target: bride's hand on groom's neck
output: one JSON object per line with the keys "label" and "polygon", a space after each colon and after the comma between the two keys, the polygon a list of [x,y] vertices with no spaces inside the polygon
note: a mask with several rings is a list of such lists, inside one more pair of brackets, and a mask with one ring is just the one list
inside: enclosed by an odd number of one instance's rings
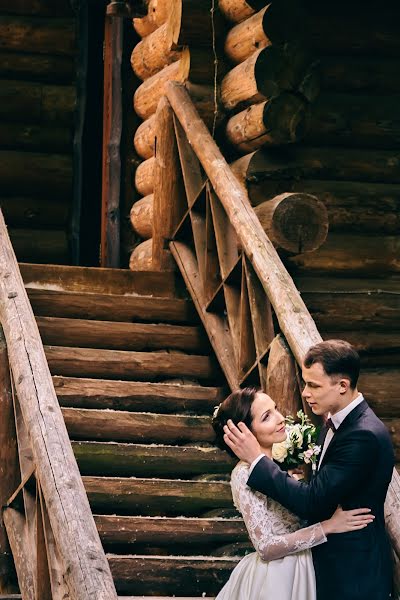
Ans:
{"label": "bride's hand on groom's neck", "polygon": [[228,420],[227,425],[224,426],[224,441],[236,455],[240,459],[246,462],[250,465],[262,452],[260,445],[253,433],[248,428],[244,423],[240,423],[236,426],[231,420]]}

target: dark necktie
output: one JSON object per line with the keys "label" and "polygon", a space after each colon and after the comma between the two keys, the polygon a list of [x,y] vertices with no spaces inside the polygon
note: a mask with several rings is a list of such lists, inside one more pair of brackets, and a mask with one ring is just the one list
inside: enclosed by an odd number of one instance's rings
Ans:
{"label": "dark necktie", "polygon": [[336,428],[333,422],[332,422],[331,418],[329,418],[326,420],[326,424],[327,428],[331,429],[334,435],[335,431],[336,433]]}

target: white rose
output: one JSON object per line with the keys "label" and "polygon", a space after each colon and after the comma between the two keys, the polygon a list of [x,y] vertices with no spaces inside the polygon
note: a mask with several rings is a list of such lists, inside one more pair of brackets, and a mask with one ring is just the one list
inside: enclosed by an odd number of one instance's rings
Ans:
{"label": "white rose", "polygon": [[288,450],[287,448],[286,441],[282,442],[273,444],[272,449],[272,458],[278,462],[283,463],[286,458],[288,454]]}
{"label": "white rose", "polygon": [[303,436],[300,425],[296,424],[291,428],[290,433],[290,438],[293,443],[294,447],[301,448],[303,444]]}

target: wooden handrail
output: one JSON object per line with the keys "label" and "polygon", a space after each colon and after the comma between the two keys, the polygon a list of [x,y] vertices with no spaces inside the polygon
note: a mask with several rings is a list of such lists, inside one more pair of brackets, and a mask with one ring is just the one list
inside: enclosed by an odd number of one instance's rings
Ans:
{"label": "wooden handrail", "polygon": [[74,600],[118,600],[108,562],[103,550],[69,438],[53,385],[44,350],[31,306],[29,302],[3,217],[0,210],[0,319],[4,331],[12,374],[24,423],[29,436],[37,476],[44,499],[55,543],[64,567],[63,575]]}
{"label": "wooden handrail", "polygon": [[[320,342],[322,338],[294,283],[261,225],[242,188],[200,117],[186,89],[176,82],[169,82],[166,86],[166,95],[186,135],[189,144],[202,166],[236,234],[239,245],[243,250],[259,279],[260,283],[273,307],[281,329],[297,362],[301,364],[307,350],[314,344]],[[400,583],[400,477],[395,468],[385,503],[386,524],[396,558],[396,578]],[[172,241],[171,248],[175,257],[179,261],[178,243]],[[221,345],[213,343],[217,356]],[[198,308],[199,313],[204,316],[205,307]],[[217,357],[226,361],[226,356]]]}

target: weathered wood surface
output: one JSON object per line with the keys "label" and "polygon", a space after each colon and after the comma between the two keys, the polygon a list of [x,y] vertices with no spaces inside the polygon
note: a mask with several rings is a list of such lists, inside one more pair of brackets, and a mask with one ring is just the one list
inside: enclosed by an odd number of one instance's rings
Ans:
{"label": "weathered wood surface", "polygon": [[69,203],[61,199],[53,200],[30,197],[23,197],[12,196],[8,197],[2,197],[1,204],[5,220],[8,226],[12,229],[20,228],[27,229],[63,228],[67,225],[69,213]]}
{"label": "weathered wood surface", "polygon": [[[230,573],[239,560],[237,557],[212,558],[176,557],[153,556],[149,558],[143,555],[138,555],[134,557],[127,556],[109,555],[110,564],[116,583],[118,592],[126,594],[135,591],[152,597],[156,594],[173,594],[176,589],[183,589],[188,593],[196,596],[216,594],[228,579]],[[141,574],[141,584],[133,587],[129,573]]]}
{"label": "weathered wood surface", "polygon": [[154,155],[155,147],[155,135],[156,115],[154,114],[142,123],[137,129],[134,135],[134,146],[136,151],[142,158],[147,159]]}
{"label": "weathered wood surface", "polygon": [[92,508],[95,512],[102,511],[122,514],[161,515],[184,515],[198,516],[207,511],[215,508],[232,507],[230,483],[215,481],[210,482],[185,480],[100,477],[83,476],[83,480]]}
{"label": "weathered wood surface", "polygon": [[205,448],[188,446],[178,447],[174,445],[165,446],[152,444],[148,446],[142,444],[124,443],[73,441],[72,446],[82,475],[153,477],[185,477],[192,478],[197,475],[209,474],[222,475],[229,475],[235,463],[225,452],[215,448]]}
{"label": "weathered wood surface", "polygon": [[295,361],[285,341],[281,335],[277,335],[271,343],[269,354],[266,377],[266,391],[275,402],[280,412],[284,415],[291,415],[296,417],[297,412],[302,406]]}
{"label": "weathered wood surface", "polygon": [[233,22],[240,22],[245,20],[265,6],[265,0],[249,0],[248,2],[245,0],[219,0],[219,5],[220,9],[227,19]]}
{"label": "weathered wood surface", "polygon": [[56,230],[16,229],[10,229],[9,234],[16,254],[19,260],[24,261],[31,261],[39,263],[55,263],[64,264],[68,263],[69,257],[69,247],[67,233],[63,230]]}
{"label": "weathered wood surface", "polygon": [[147,350],[170,349],[184,350],[188,352],[200,353],[208,350],[208,341],[201,328],[193,326],[182,326],[159,323],[155,324],[89,320],[47,317],[37,317],[37,322],[43,343],[49,345],[59,345],[86,348],[100,348],[119,350]]}
{"label": "weathered wood surface", "polygon": [[226,126],[226,137],[241,153],[251,152],[265,145],[277,145],[295,142],[303,136],[305,128],[306,106],[302,100],[293,94],[284,93],[272,99],[252,106],[231,117]]}
{"label": "weathered wood surface", "polygon": [[[141,272],[152,271],[160,266],[154,260],[155,253],[153,250],[153,239],[148,239],[136,246],[130,255],[129,268],[133,271]],[[176,266],[168,250],[163,250],[162,257],[163,269],[172,272],[176,270]]]}
{"label": "weathered wood surface", "polygon": [[284,249],[293,253],[314,251],[325,242],[328,232],[328,215],[325,206],[313,195],[288,193],[280,195],[257,206],[254,210],[264,230],[275,247]]}
{"label": "weathered wood surface", "polygon": [[131,517],[100,515],[95,515],[95,520],[102,542],[106,544],[121,543],[149,543],[167,545],[181,542],[184,539],[190,539],[190,544],[209,543],[230,543],[240,541],[247,541],[248,535],[242,519],[194,518],[189,519],[184,517],[168,518]]}
{"label": "weathered wood surface", "polygon": [[[160,99],[165,94],[165,86],[167,82],[171,80],[183,83],[187,79],[189,56],[184,59],[183,57],[179,60],[166,67],[148,79],[138,87],[134,95],[133,102],[135,112],[143,119],[147,119],[156,112],[157,106]],[[188,51],[185,53],[188,55]]]}
{"label": "weathered wood surface", "polygon": [[146,196],[152,194],[154,191],[155,162],[155,158],[152,157],[139,164],[136,170],[135,175],[135,186],[137,190],[142,196]]}
{"label": "weathered wood surface", "polygon": [[53,85],[41,83],[10,80],[0,80],[0,117],[9,121],[24,121],[28,123],[52,123],[58,126],[65,125],[72,126],[73,122],[73,114],[75,106],[75,90],[73,86],[67,85]]}
{"label": "weathered wood surface", "polygon": [[381,418],[400,417],[400,410],[399,405],[400,397],[399,370],[395,368],[389,369],[382,368],[380,369],[364,369],[361,374],[360,379],[360,387],[368,402],[373,409]]}
{"label": "weathered wood surface", "polygon": [[215,436],[208,416],[164,415],[151,412],[142,413],[122,411],[114,411],[90,409],[63,408],[62,412],[70,437],[75,440],[129,441],[136,443],[172,444],[197,443],[213,443]]}
{"label": "weathered wood surface", "polygon": [[284,192],[292,192],[307,193],[315,196],[324,203],[328,211],[329,223],[329,230],[359,231],[364,233],[373,232],[384,234],[396,234],[400,228],[400,193],[399,186],[395,184],[371,183],[351,181],[317,180],[304,179],[298,180],[265,181],[252,183],[251,176],[245,185],[252,205],[256,206]]}
{"label": "weathered wood surface", "polygon": [[9,195],[30,195],[33,189],[43,197],[53,197],[57,195],[63,199],[70,198],[72,191],[72,158],[66,155],[56,154],[49,155],[41,153],[0,150],[0,180],[2,184],[2,193]]}
{"label": "weathered wood surface", "polygon": [[65,407],[109,409],[118,410],[147,411],[150,403],[153,411],[160,413],[181,413],[187,411],[211,415],[215,406],[221,402],[224,396],[223,388],[201,386],[189,380],[179,379],[169,383],[157,383],[130,381],[119,381],[99,379],[62,377],[54,376],[53,381],[60,405]]}
{"label": "weathered wood surface", "polygon": [[45,346],[46,356],[51,372],[55,375],[98,377],[116,379],[140,379],[148,381],[177,377],[190,377],[209,380],[217,374],[216,366],[208,356],[187,355],[177,351],[173,352],[131,352],[127,351],[72,348],[56,346]]}
{"label": "weathered wood surface", "polygon": [[185,90],[175,84],[170,83],[167,87],[167,94],[173,108],[185,131],[192,146],[203,166],[217,195],[220,199],[246,253],[251,258],[251,262],[275,310],[281,329],[299,363],[309,347],[321,339],[313,321],[299,294],[250,205],[246,194],[230,169],[199,117]]}
{"label": "weathered wood surface", "polygon": [[36,54],[17,54],[13,52],[3,51],[0,50],[0,75],[9,79],[25,79],[31,81],[41,81],[51,83],[69,83],[74,80],[75,76],[74,59],[68,56],[59,56]]}
{"label": "weathered wood surface", "polygon": [[[0,326],[0,411],[1,415],[0,426],[0,476],[1,480],[0,493],[0,500],[1,506],[5,506],[8,500],[17,488],[19,483],[18,478],[18,456],[11,382],[10,377],[10,370],[6,344],[3,332]],[[15,591],[10,581],[13,568],[13,562],[2,515],[0,521],[0,593]]]}
{"label": "weathered wood surface", "polygon": [[130,211],[130,221],[134,232],[142,238],[147,240],[153,236],[153,216],[154,194],[150,194],[142,198],[133,205]]}
{"label": "weathered wood surface", "polygon": [[192,303],[183,299],[142,296],[132,296],[82,293],[76,292],[59,292],[55,290],[43,290],[31,288],[28,293],[35,315],[46,316],[121,321],[149,321],[153,323],[159,321],[177,323],[197,322],[198,320]]}
{"label": "weathered wood surface", "polygon": [[24,516],[18,511],[8,506],[3,512],[3,518],[7,531],[8,538],[12,552],[15,564],[18,565],[18,582],[19,588],[25,598],[34,598],[35,591],[34,584],[34,573],[32,561],[32,556],[26,555],[27,539],[26,522]]}
{"label": "weathered wood surface", "polygon": [[147,79],[161,70],[166,66],[180,59],[181,51],[174,46],[174,33],[171,20],[169,20],[147,36],[135,46],[131,56],[131,65],[134,72],[141,80]]}
{"label": "weathered wood surface", "polygon": [[0,145],[2,149],[18,150],[19,149],[45,152],[66,153],[72,149],[72,130],[67,127],[37,125],[7,122],[0,122]]}
{"label": "weathered wood surface", "polygon": [[0,15],[0,50],[10,50],[16,52],[49,54],[57,56],[72,56],[76,51],[76,25],[73,19],[53,19],[37,18],[33,19],[28,17],[6,16]]}
{"label": "weathered wood surface", "polygon": [[[1,316],[14,378],[24,420],[30,436],[37,474],[49,512],[50,521],[56,543],[64,564],[67,581],[72,593],[78,596],[98,598],[116,598],[115,589],[94,522],[55,393],[38,331],[11,245],[8,238],[4,221],[1,215],[1,234],[2,244],[0,248],[1,266]],[[13,324],[20,323],[18,328]]]}
{"label": "weathered wood surface", "polygon": [[[59,265],[43,265],[20,263],[19,267],[26,287],[30,289],[34,288],[43,292],[52,290],[69,293],[75,292],[80,294],[89,293],[89,304],[94,294],[98,293],[103,297],[109,294],[117,295],[116,302],[118,306],[119,296],[153,296],[150,302],[157,297],[156,303],[162,304],[162,297],[174,297],[179,305],[183,302],[175,295],[175,282],[167,274],[159,273],[152,273],[138,276],[126,269],[115,269],[83,267],[75,267]],[[136,298],[136,302],[140,302],[140,298]]]}
{"label": "weathered wood surface", "polygon": [[151,597],[157,594],[174,594],[177,589],[184,589],[186,593],[198,596],[216,594],[223,586],[239,559],[235,558],[175,557],[122,556],[114,555],[108,555],[110,566],[115,580],[118,593],[142,593]]}

